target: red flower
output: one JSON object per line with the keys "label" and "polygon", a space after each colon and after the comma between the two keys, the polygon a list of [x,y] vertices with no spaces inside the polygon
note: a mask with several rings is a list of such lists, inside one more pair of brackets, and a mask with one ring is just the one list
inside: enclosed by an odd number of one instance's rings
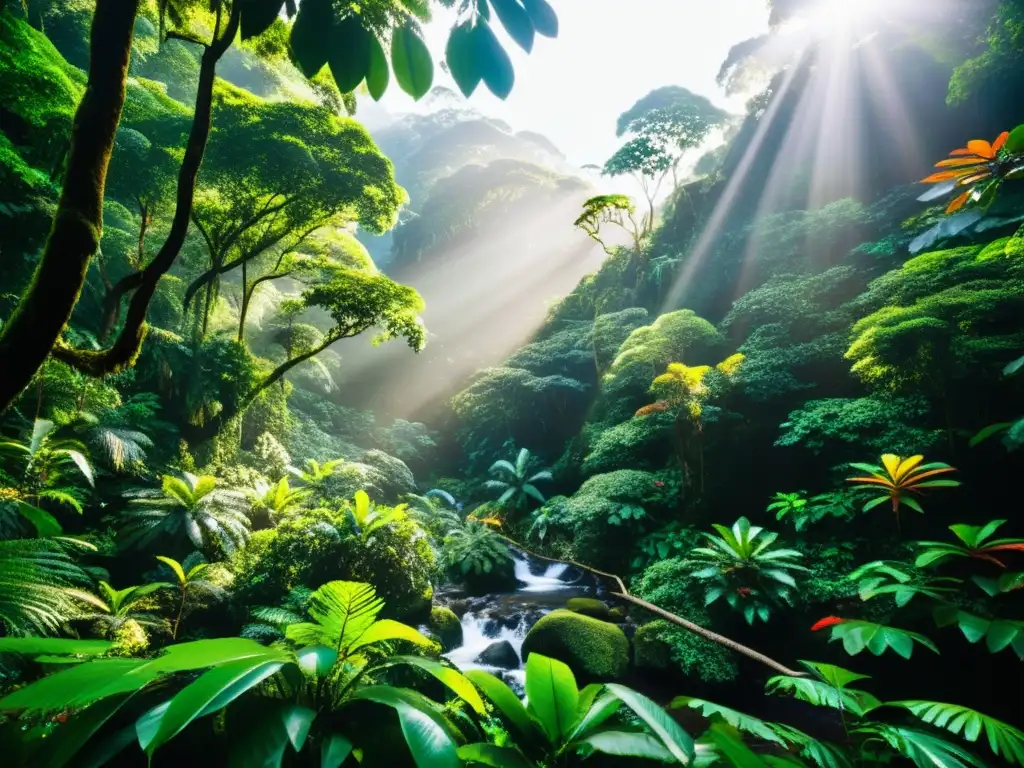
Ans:
{"label": "red flower", "polygon": [[748,597],[751,593],[751,589],[747,587],[741,587],[737,589],[738,594],[744,597]]}
{"label": "red flower", "polygon": [[654,481],[654,485],[659,488],[664,486],[664,482],[659,480],[660,481]]}
{"label": "red flower", "polygon": [[811,631],[816,631],[840,624],[845,622],[846,619],[834,616],[829,616],[821,619],[811,626]]}

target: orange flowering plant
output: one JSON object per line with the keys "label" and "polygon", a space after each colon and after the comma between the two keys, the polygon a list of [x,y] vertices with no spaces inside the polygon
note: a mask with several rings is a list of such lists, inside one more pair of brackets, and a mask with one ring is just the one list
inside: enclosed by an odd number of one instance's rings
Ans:
{"label": "orange flowering plant", "polygon": [[925,178],[921,182],[939,185],[920,199],[928,200],[958,191],[945,210],[947,214],[956,212],[969,205],[987,206],[992,200],[1004,180],[1024,177],[1024,126],[1019,126],[1012,131],[1004,131],[991,143],[986,140],[975,139],[968,142],[966,146],[952,151],[948,158],[936,163],[935,167],[941,169]]}

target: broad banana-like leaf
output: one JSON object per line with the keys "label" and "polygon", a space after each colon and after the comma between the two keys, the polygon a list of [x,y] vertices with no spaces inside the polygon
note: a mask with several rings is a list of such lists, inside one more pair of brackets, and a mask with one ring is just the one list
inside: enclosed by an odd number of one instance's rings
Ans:
{"label": "broad banana-like leaf", "polygon": [[552,744],[558,744],[568,739],[577,720],[577,713],[579,702],[579,693],[574,675],[568,666],[562,662],[541,655],[533,652],[528,658],[526,665],[526,691],[528,703],[528,711],[534,714],[545,731]]}
{"label": "broad banana-like leaf", "polygon": [[675,759],[685,765],[690,763],[696,754],[693,740],[687,732],[659,706],[649,698],[627,687],[616,684],[607,684],[607,691],[616,696],[639,717],[644,721],[651,730],[662,742]]}
{"label": "broad banana-like leaf", "polygon": [[519,736],[523,739],[534,743],[544,734],[535,720],[531,718],[518,697],[505,683],[493,675],[481,670],[467,670],[464,675],[473,682],[519,732]]}
{"label": "broad banana-like leaf", "polygon": [[430,700],[414,691],[383,685],[361,688],[351,696],[349,700],[366,700],[389,706],[397,713],[402,731],[411,754],[418,768],[462,768],[457,752],[457,746],[443,717],[434,708]]}

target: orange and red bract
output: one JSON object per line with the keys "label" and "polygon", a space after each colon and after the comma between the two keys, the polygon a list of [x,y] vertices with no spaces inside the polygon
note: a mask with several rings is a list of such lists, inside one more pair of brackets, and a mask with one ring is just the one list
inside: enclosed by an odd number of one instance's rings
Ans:
{"label": "orange and red bract", "polygon": [[[970,187],[991,177],[994,173],[991,165],[1011,134],[1004,130],[991,145],[987,140],[970,140],[966,147],[953,150],[950,154],[950,158],[936,163],[935,167],[954,169],[940,171],[923,179],[921,183],[938,183],[956,180],[955,187]],[[947,214],[960,210],[969,200],[972,189],[967,189],[952,200],[946,210]]]}
{"label": "orange and red bract", "polygon": [[840,624],[845,623],[847,620],[836,616],[829,616],[824,618],[823,618],[816,622],[811,627],[811,631],[817,631],[831,627]]}

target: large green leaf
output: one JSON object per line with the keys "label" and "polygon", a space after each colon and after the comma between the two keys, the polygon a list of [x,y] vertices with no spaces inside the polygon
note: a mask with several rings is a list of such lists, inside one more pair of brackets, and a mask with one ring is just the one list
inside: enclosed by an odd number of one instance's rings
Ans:
{"label": "large green leaf", "polygon": [[473,682],[519,732],[520,736],[527,741],[536,741],[539,734],[537,724],[529,715],[526,709],[513,691],[503,682],[492,674],[479,670],[467,670],[464,675]]}
{"label": "large green leaf", "polygon": [[14,638],[10,637],[0,638],[0,652],[28,655],[77,655],[86,656],[106,653],[114,644],[104,640],[82,640],[59,638],[27,637]]}
{"label": "large green leaf", "polygon": [[581,745],[587,745],[599,752],[616,756],[644,758],[664,762],[676,762],[672,753],[656,738],[649,734],[637,732],[604,730],[581,739],[577,743]]}
{"label": "large green leaf", "polygon": [[400,665],[414,666],[425,671],[443,684],[472,707],[474,711],[481,715],[485,713],[484,703],[472,682],[459,671],[436,660],[420,656],[397,656],[388,659],[380,665],[375,665],[374,669]]}
{"label": "large green leaf", "polygon": [[955,605],[939,605],[933,612],[937,626],[944,627],[953,624],[957,625],[969,643],[977,643],[984,637],[988,650],[992,653],[997,653],[1009,647],[1024,661],[1024,621],[998,620],[990,620],[959,610]]}
{"label": "large green leaf", "polygon": [[557,37],[559,28],[557,15],[546,0],[522,0],[524,6],[537,33],[550,38]]}
{"label": "large green leaf", "polygon": [[245,0],[242,7],[240,24],[242,40],[247,40],[260,35],[269,28],[278,17],[284,5],[284,0]]}
{"label": "large green leaf", "polygon": [[302,751],[313,722],[317,714],[315,710],[299,704],[290,703],[281,708],[281,717],[290,742],[297,753]]}
{"label": "large green leaf", "polygon": [[572,731],[572,740],[583,738],[590,732],[598,728],[618,711],[622,704],[621,700],[610,694],[606,694],[594,702],[578,719]]}
{"label": "large green leaf", "polygon": [[174,696],[153,729],[139,732],[140,747],[150,755],[157,749],[179,733],[196,718],[218,711],[280,669],[285,662],[278,660],[268,661],[258,658],[249,658],[222,664],[209,670]]}
{"label": "large green leaf", "polygon": [[[257,696],[250,706],[245,708],[243,712],[235,712],[237,705],[228,710],[228,733],[231,743],[228,768],[280,768],[289,745],[289,736],[281,713],[289,705],[284,701]],[[250,703],[244,700],[239,704]]]}
{"label": "large green leaf", "polygon": [[528,52],[532,51],[535,35],[535,31],[530,16],[523,7],[518,0],[490,0],[498,17],[511,38],[522,48]]}
{"label": "large green leaf", "polygon": [[54,673],[13,692],[0,700],[0,711],[24,710],[30,714],[61,711],[70,707],[82,707],[109,696],[137,691],[151,679],[132,674],[146,666],[146,660],[117,658],[113,659],[103,659],[82,663]]}
{"label": "large green leaf", "polygon": [[38,537],[44,537],[59,536],[62,532],[62,527],[55,517],[51,514],[44,510],[21,501],[17,501],[16,506],[18,512],[36,529]]}
{"label": "large green leaf", "polygon": [[353,745],[351,741],[342,734],[332,733],[324,737],[321,747],[321,768],[339,768],[352,751]]}
{"label": "large green leaf", "polygon": [[528,760],[515,747],[501,747],[485,743],[475,743],[462,746],[458,748],[458,756],[468,764],[476,764],[489,766],[493,768],[533,768],[535,764]]}
{"label": "large green leaf", "polygon": [[156,556],[157,559],[169,567],[176,575],[179,581],[183,585],[187,583],[186,575],[180,563],[172,558],[164,556]]}
{"label": "large green leaf", "polygon": [[312,77],[318,73],[328,61],[333,46],[332,34],[335,21],[332,0],[302,0],[290,34],[290,46],[292,58],[300,70],[308,77]]}
{"label": "large green leaf", "polygon": [[456,744],[443,717],[433,707],[430,701],[414,691],[383,685],[378,685],[359,689],[349,699],[371,701],[391,707],[397,713],[402,731],[413,758],[418,768],[460,768],[461,762],[458,756]]}
{"label": "large green leaf", "polygon": [[[515,82],[515,71],[512,67],[512,61],[492,29],[482,18],[478,18],[473,29],[473,61],[474,69],[492,93],[501,98],[507,98]],[[541,497],[542,504],[545,497]]]}
{"label": "large green leaf", "polygon": [[401,89],[417,100],[426,94],[432,86],[434,66],[428,48],[417,32],[411,26],[402,26],[395,29],[392,38],[391,53],[392,65],[396,79]]}
{"label": "large green leaf", "polygon": [[33,755],[34,764],[51,768],[60,768],[75,759],[75,765],[80,765],[77,756],[86,743],[130,700],[133,694],[129,693],[110,697],[85,709],[71,718],[63,725],[53,731],[44,741],[41,750]]}
{"label": "large green leaf", "polygon": [[432,641],[417,630],[400,622],[388,619],[383,619],[374,623],[357,639],[347,646],[347,652],[351,652],[357,649],[379,642],[398,640],[404,640],[423,647],[431,647]]}
{"label": "large green leaf", "polygon": [[1024,125],[1019,125],[1013,129],[1003,147],[1003,151],[1012,154],[1016,154],[1024,151]]}
{"label": "large green leaf", "polygon": [[764,721],[730,708],[701,699],[689,697],[675,697],[668,707],[673,709],[685,707],[698,710],[705,718],[719,717],[727,723],[737,729],[755,736],[761,740],[783,744],[781,737]]}
{"label": "large green leaf", "polygon": [[135,691],[164,676],[177,672],[196,670],[244,659],[268,661],[288,661],[288,654],[283,650],[265,647],[254,641],[242,638],[220,638],[172,645],[167,648],[164,654],[152,660],[111,658],[88,661],[49,675],[12,693],[0,701],[0,709],[11,710],[25,709],[30,712],[62,710],[71,707],[81,707],[109,696]]}
{"label": "large green leaf", "polygon": [[662,742],[676,760],[685,765],[690,763],[695,755],[695,746],[692,738],[678,723],[651,699],[627,687],[616,684],[607,684],[607,691],[616,696],[640,718]]}
{"label": "large green leaf", "polygon": [[[771,694],[781,692],[790,693],[796,698],[813,705],[848,711],[858,716],[862,716],[880,705],[879,700],[868,692],[856,689],[847,688],[845,682],[840,686],[833,681],[787,676],[777,676],[769,679],[766,684],[766,691]],[[832,668],[832,665],[816,664],[815,667]]]}
{"label": "large green leaf", "polygon": [[313,677],[326,677],[337,661],[339,656],[336,650],[322,645],[317,645],[305,648],[297,652],[296,657],[300,668],[304,674]]}
{"label": "large green leaf", "polygon": [[558,744],[569,737],[577,719],[579,695],[574,675],[568,666],[562,662],[531,652],[526,663],[526,691],[529,711],[533,713],[547,734],[552,744]]}
{"label": "large green leaf", "polygon": [[460,90],[467,98],[472,95],[482,78],[482,73],[476,62],[475,36],[471,20],[467,20],[452,28],[447,44],[445,55],[449,71]]}
{"label": "large green leaf", "polygon": [[346,17],[336,24],[328,61],[333,76],[339,90],[342,94],[352,92],[367,76],[371,63],[372,34],[364,28],[357,15],[353,14]]}
{"label": "large green leaf", "polygon": [[766,764],[743,742],[737,729],[722,722],[712,723],[706,735],[715,746],[720,756],[724,757],[727,764],[736,768],[763,768]]}
{"label": "large green leaf", "polygon": [[1008,724],[971,709],[959,705],[917,700],[888,702],[884,705],[905,708],[921,720],[938,728],[944,728],[956,735],[960,735],[969,742],[976,742],[983,732],[993,753],[1010,763],[1016,765],[1024,765],[1024,732]]}
{"label": "large green leaf", "polygon": [[915,729],[897,726],[878,725],[855,730],[854,733],[862,733],[879,736],[902,755],[910,760],[919,768],[966,768],[970,766],[977,768],[983,768],[983,764],[976,758],[958,745],[929,733]]}
{"label": "large green leaf", "polygon": [[371,35],[370,42],[370,53],[369,66],[366,76],[367,89],[374,100],[379,101],[386,91],[390,80],[390,71],[387,57],[382,46],[375,36]]}
{"label": "large green leaf", "polygon": [[940,652],[931,640],[920,634],[871,622],[855,620],[848,620],[832,627],[831,640],[841,640],[845,651],[851,655],[857,655],[866,648],[874,655],[879,656],[890,648],[896,653],[906,659],[911,658],[914,641],[935,652]]}

